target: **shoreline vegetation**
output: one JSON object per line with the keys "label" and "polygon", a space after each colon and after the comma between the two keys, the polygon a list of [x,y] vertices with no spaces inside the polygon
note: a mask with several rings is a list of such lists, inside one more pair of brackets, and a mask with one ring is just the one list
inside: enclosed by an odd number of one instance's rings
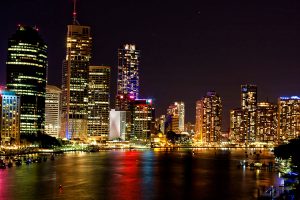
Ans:
{"label": "shoreline vegetation", "polygon": [[291,140],[290,140],[288,144],[283,144],[278,146],[274,148],[274,153],[276,157],[279,157],[283,159],[287,159],[292,158],[292,161],[295,165],[300,166],[300,152],[299,154],[300,146],[300,136],[299,138]]}
{"label": "shoreline vegetation", "polygon": [[[294,139],[289,141],[289,143],[280,145],[274,148],[274,155],[278,158],[280,158],[286,160],[290,159],[293,166],[293,171],[297,172],[297,179],[300,180],[300,156],[299,152],[300,146],[300,137],[296,139]],[[295,193],[295,199],[299,199],[300,197],[300,185],[298,180],[294,191]]]}

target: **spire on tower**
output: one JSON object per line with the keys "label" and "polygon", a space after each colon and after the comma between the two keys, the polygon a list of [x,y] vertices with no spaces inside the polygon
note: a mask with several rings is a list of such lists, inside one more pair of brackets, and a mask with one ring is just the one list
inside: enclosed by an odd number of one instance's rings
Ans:
{"label": "spire on tower", "polygon": [[73,24],[79,24],[77,20],[76,4],[76,0],[73,0]]}

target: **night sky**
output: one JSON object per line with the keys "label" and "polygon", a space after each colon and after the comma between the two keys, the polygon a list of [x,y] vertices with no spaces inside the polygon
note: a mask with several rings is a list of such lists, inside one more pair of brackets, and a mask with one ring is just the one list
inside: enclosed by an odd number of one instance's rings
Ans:
{"label": "night sky", "polygon": [[[157,109],[157,116],[165,113],[168,105],[174,101],[183,100],[186,105],[186,121],[195,122],[195,101],[205,95],[207,91],[214,90],[222,96],[223,106],[224,128],[229,128],[229,109],[240,107],[240,85],[246,83],[258,85],[258,97],[260,101],[267,100],[275,103],[278,96],[300,95],[300,1],[277,0],[269,1],[265,0],[249,1],[215,1],[211,0],[201,1],[188,1],[179,0],[175,1],[111,0],[102,1],[98,0],[78,0],[78,20],[81,25],[91,25],[93,41],[93,65],[107,65],[112,66],[112,100],[116,92],[117,59],[117,49],[124,43],[135,43],[141,51],[140,80],[141,90],[141,97],[153,98]],[[5,85],[5,65],[8,39],[16,30],[18,24],[35,25],[40,29],[40,33],[48,45],[49,72],[48,77],[48,83],[60,86],[62,61],[65,55],[65,44],[67,27],[72,21],[72,0],[11,0],[1,1],[0,12],[0,83]]]}

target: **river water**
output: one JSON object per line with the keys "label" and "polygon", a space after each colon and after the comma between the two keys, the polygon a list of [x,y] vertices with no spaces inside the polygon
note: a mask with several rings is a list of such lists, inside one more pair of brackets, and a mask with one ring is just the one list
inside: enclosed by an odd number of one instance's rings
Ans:
{"label": "river water", "polygon": [[[54,162],[49,159],[45,162],[27,165],[24,163],[19,167],[14,166],[8,169],[0,170],[0,199],[6,200],[15,199],[92,199],[130,200],[139,199],[214,199],[229,199],[231,200],[256,199],[259,189],[266,188],[272,185],[277,186],[282,184],[282,180],[278,177],[276,172],[272,172],[265,170],[251,170],[247,168],[237,168],[240,159],[245,158],[245,150],[240,149],[226,150],[215,150],[204,149],[195,151],[194,155],[191,150],[161,151],[148,150],[142,151],[112,151],[92,153],[76,152],[63,154],[56,156]],[[260,157],[264,162],[275,161],[270,151],[260,151]],[[62,188],[58,189],[61,184]]]}

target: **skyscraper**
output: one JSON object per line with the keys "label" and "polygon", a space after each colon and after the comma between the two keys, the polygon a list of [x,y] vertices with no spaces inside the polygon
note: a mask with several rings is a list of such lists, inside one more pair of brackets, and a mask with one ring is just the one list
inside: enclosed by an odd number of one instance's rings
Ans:
{"label": "skyscraper", "polygon": [[87,136],[87,124],[88,119],[87,117],[88,113],[87,109],[88,99],[88,68],[90,64],[91,57],[92,41],[90,30],[90,26],[83,26],[78,24],[76,17],[76,12],[74,9],[73,16],[73,24],[68,26],[67,34],[66,47],[66,56],[63,62],[62,92],[63,96],[62,101],[62,112],[63,110],[62,128],[66,138],[70,139],[73,138],[78,138],[85,139]]}
{"label": "skyscraper", "polygon": [[259,102],[257,105],[257,120],[256,141],[259,142],[272,143],[276,141],[277,137],[277,106],[272,104],[268,102]]}
{"label": "skyscraper", "polygon": [[289,140],[296,138],[300,136],[300,97],[296,96],[291,96],[293,97],[280,97],[278,100],[278,142],[283,143],[281,142],[286,142]]}
{"label": "skyscraper", "polygon": [[256,110],[257,106],[257,86],[255,85],[251,85],[247,84],[249,85],[241,85],[241,105],[243,110],[247,110],[252,111]]}
{"label": "skyscraper", "polygon": [[132,120],[133,124],[131,140],[136,140],[140,142],[145,142],[149,140],[150,138],[152,128],[154,128],[154,109],[152,105],[152,100],[150,99],[136,99],[132,104]]}
{"label": "skyscraper", "polygon": [[106,66],[89,66],[89,79],[88,102],[88,135],[91,139],[102,140],[107,140],[109,132],[109,123],[110,101],[110,67]]}
{"label": "skyscraper", "polygon": [[185,123],[185,107],[184,102],[175,102],[175,104],[177,107],[178,111],[179,123],[179,127],[178,127],[180,132],[184,132],[186,130],[184,129]]}
{"label": "skyscraper", "polygon": [[61,89],[55,86],[51,85],[47,85],[46,90],[46,97],[45,108],[46,112],[45,117],[46,118],[45,123],[45,133],[53,137],[58,137],[60,136],[61,116]]}
{"label": "skyscraper", "polygon": [[180,102],[175,102],[170,105],[167,110],[166,125],[166,127],[165,127],[167,131],[172,131],[176,133],[179,133],[184,132],[184,127],[185,121],[184,123],[185,115],[185,109],[184,102],[178,101]]}
{"label": "skyscraper", "polygon": [[256,128],[257,114],[257,86],[255,85],[241,85],[241,105],[242,109],[244,112],[244,118],[246,125],[246,142],[255,142],[256,140],[256,134],[257,126]]}
{"label": "skyscraper", "polygon": [[239,108],[238,109],[234,109],[230,111],[230,138],[232,142],[241,143],[245,143],[247,140],[247,125],[245,119],[245,111]]}
{"label": "skyscraper", "polygon": [[16,32],[9,40],[8,44],[7,71],[7,88],[10,90],[15,92],[21,98],[20,117],[20,131],[22,135],[35,135],[44,133],[45,117],[45,105],[46,83],[46,75],[48,62],[47,61],[47,46],[40,36],[37,28],[31,28],[33,27],[19,25]]}
{"label": "skyscraper", "polygon": [[206,96],[204,96],[201,100],[201,102],[198,102],[199,114],[199,118],[201,128],[200,129],[200,136],[202,136],[203,137],[199,139],[204,143],[213,143],[220,142],[221,131],[222,115],[222,105],[221,98],[216,92],[212,91],[211,92],[207,92]]}
{"label": "skyscraper", "polygon": [[202,127],[201,122],[203,121],[201,121],[203,117],[203,105],[201,100],[197,100],[196,103],[196,111],[195,128],[195,132],[197,140],[202,140]]}
{"label": "skyscraper", "polygon": [[20,97],[15,94],[15,92],[5,90],[0,88],[0,144],[19,144],[20,140]]}
{"label": "skyscraper", "polygon": [[128,109],[128,103],[133,100],[139,98],[139,71],[140,55],[140,51],[135,48],[137,47],[133,44],[125,44],[123,47],[118,49],[118,75],[117,86],[116,109],[119,110],[124,110]]}

